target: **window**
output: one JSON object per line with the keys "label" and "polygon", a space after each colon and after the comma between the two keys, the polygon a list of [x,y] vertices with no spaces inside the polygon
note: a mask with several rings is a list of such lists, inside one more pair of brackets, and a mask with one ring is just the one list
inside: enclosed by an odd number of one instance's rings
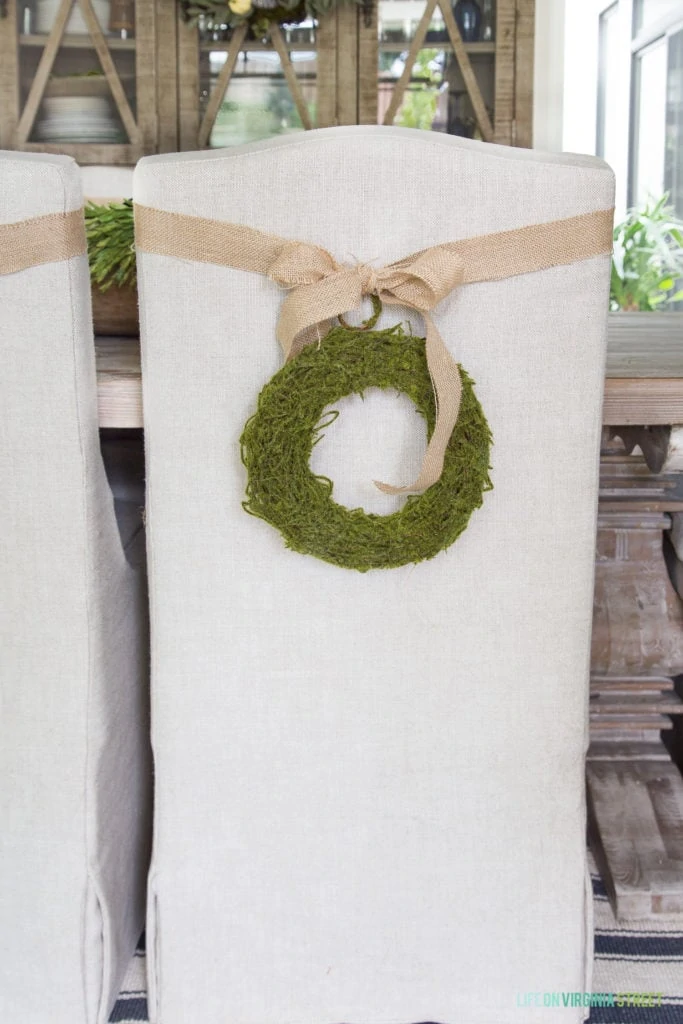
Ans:
{"label": "window", "polygon": [[669,38],[668,53],[667,93],[664,186],[669,193],[679,216],[683,217],[683,27]]}
{"label": "window", "polygon": [[667,52],[665,40],[661,39],[634,56],[634,100],[632,160],[629,195],[630,205],[642,204],[650,198],[659,198],[664,190],[664,173],[666,138]]}
{"label": "window", "polygon": [[629,173],[628,198],[631,205],[645,201],[651,196],[657,197],[667,190],[678,215],[683,217],[683,189],[681,179],[681,164],[683,145],[683,4],[680,0],[636,0],[633,10],[631,154]]}
{"label": "window", "polygon": [[618,163],[619,136],[618,132],[619,112],[619,37],[618,4],[615,3],[600,15],[599,32],[599,66],[596,153],[613,166]]}
{"label": "window", "polygon": [[598,35],[598,68],[596,122],[596,151],[616,169],[618,181],[618,215],[624,212],[624,206],[638,204],[667,191],[679,217],[683,217],[683,0],[594,0]]}
{"label": "window", "polygon": [[633,23],[634,35],[636,35],[645,27],[653,25],[662,19],[666,19],[677,15],[677,9],[680,16],[680,0],[635,0],[633,8]]}

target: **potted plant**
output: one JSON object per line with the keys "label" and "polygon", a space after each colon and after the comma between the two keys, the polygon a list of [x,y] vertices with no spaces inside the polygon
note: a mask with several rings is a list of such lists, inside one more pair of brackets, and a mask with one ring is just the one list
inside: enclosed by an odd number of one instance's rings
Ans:
{"label": "potted plant", "polygon": [[626,217],[614,230],[614,249],[611,274],[610,307],[612,311],[637,311],[644,312],[661,311],[683,299],[683,290],[680,286],[683,275],[683,223],[675,218],[673,209],[667,205],[668,194],[629,212]]}
{"label": "potted plant", "polygon": [[97,335],[138,335],[139,329],[133,211],[132,199],[123,201],[100,205],[90,202],[85,207],[86,231],[91,280],[94,329]]}

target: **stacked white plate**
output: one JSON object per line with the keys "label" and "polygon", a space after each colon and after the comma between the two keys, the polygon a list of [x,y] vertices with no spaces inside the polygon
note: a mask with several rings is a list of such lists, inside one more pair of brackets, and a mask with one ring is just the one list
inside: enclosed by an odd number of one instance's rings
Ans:
{"label": "stacked white plate", "polygon": [[[37,34],[49,33],[54,25],[61,0],[36,0],[36,11],[35,30]],[[65,30],[66,34],[83,35],[88,34],[88,29],[79,2],[75,0],[70,17],[67,22]],[[109,34],[110,0],[92,0],[93,9],[104,34]]]}
{"label": "stacked white plate", "polygon": [[111,103],[106,97],[80,96],[56,96],[44,98],[42,106],[42,117],[34,127],[33,138],[38,141],[58,143],[64,142],[79,143],[115,143],[127,141],[114,115]]}

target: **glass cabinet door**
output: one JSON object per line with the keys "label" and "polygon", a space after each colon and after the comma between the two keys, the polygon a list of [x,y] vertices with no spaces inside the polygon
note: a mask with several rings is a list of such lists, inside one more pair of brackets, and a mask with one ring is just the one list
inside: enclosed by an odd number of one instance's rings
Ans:
{"label": "glass cabinet door", "polygon": [[154,0],[8,0],[11,26],[1,26],[5,40],[1,60],[9,59],[7,33],[14,32],[14,84],[1,116],[14,123],[4,131],[12,148],[72,154],[82,164],[95,163],[132,164],[145,153],[154,152],[156,128],[154,85]]}
{"label": "glass cabinet door", "polygon": [[[301,131],[328,123],[326,108],[331,102],[325,88],[325,75],[320,74],[321,62],[333,56],[335,26],[307,19],[299,24],[287,25],[272,24],[263,38],[255,38],[246,26],[231,28],[200,21],[191,33],[181,28],[179,36],[180,149],[230,146]],[[192,90],[196,115],[186,113],[192,110]]]}
{"label": "glass cabinet door", "polygon": [[[362,3],[340,3],[317,23],[309,19],[297,24],[275,24],[248,31],[245,24],[232,28],[207,19],[186,22],[178,0],[0,0],[0,147],[70,153],[81,163],[133,164],[146,153],[221,147],[322,126],[363,123],[397,124],[519,145],[531,144],[534,0],[414,0],[366,0]],[[254,6],[267,9],[265,0]]]}
{"label": "glass cabinet door", "polygon": [[452,7],[446,0],[378,0],[378,122],[442,132],[490,141],[493,139],[496,35],[496,14],[494,0],[456,0]]}

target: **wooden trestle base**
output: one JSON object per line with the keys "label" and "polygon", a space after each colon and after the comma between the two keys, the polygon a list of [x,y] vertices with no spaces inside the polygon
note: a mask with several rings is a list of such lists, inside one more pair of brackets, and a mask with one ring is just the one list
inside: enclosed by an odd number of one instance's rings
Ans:
{"label": "wooden trestle base", "polygon": [[[636,442],[644,451],[654,442],[661,449],[663,438],[630,432],[625,445],[612,436],[620,431],[606,431],[601,464],[601,492],[598,528],[590,710],[591,736],[587,767],[590,842],[618,918],[626,920],[683,916],[683,779],[660,735],[673,727],[671,716],[683,715],[683,703],[671,678],[683,672],[683,605],[669,575],[664,554],[664,532],[670,529],[672,514],[683,510],[683,475],[667,471],[667,459],[656,452],[658,475],[651,474],[642,456],[625,454]],[[644,456],[651,465],[656,453],[647,449]]]}

